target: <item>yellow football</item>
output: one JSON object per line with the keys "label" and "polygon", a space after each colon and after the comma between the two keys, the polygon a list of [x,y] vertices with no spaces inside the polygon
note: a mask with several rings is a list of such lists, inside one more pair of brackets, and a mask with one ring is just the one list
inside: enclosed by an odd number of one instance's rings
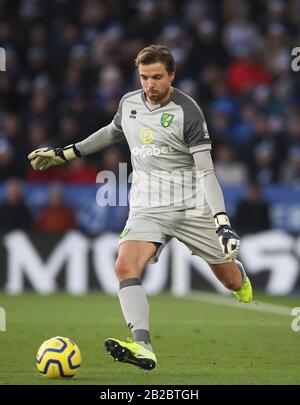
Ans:
{"label": "yellow football", "polygon": [[52,379],[57,378],[62,378],[73,377],[79,370],[81,363],[81,355],[79,347],[70,339],[65,337],[57,336],[44,341],[38,350],[36,357],[36,364],[39,371],[44,377]]}

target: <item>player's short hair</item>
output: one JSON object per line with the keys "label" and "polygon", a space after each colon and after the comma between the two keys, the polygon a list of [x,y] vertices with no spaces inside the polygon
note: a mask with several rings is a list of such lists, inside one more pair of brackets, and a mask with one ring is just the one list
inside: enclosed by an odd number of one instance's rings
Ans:
{"label": "player's short hair", "polygon": [[161,45],[151,45],[142,49],[138,54],[135,60],[135,66],[138,67],[140,63],[146,65],[155,63],[160,62],[164,64],[166,69],[169,74],[175,72],[175,65],[174,58],[170,50],[167,46]]}

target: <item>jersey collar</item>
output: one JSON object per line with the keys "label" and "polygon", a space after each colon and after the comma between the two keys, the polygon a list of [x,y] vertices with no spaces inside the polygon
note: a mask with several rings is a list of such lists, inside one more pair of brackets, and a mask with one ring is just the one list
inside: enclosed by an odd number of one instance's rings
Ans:
{"label": "jersey collar", "polygon": [[141,92],[141,94],[142,100],[147,109],[151,112],[163,107],[172,101],[173,98],[177,90],[175,87],[172,93],[168,99],[162,104],[160,104],[154,105],[147,102],[144,91]]}

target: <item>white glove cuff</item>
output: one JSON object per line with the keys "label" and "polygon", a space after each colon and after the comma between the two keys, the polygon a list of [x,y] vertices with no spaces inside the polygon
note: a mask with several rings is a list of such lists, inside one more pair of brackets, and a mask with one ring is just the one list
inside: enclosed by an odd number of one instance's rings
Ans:
{"label": "white glove cuff", "polygon": [[221,226],[226,226],[224,225],[231,226],[229,219],[226,213],[219,213],[214,216],[214,220],[215,222],[216,228],[219,228]]}
{"label": "white glove cuff", "polygon": [[66,160],[68,161],[73,159],[77,157],[74,150],[73,144],[71,145],[69,145],[64,148],[63,149],[63,154]]}

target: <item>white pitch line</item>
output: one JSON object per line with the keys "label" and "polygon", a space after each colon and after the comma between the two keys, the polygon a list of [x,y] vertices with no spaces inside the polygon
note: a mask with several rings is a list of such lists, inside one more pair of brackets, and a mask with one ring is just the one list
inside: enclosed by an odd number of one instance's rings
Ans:
{"label": "white pitch line", "polygon": [[281,315],[286,315],[291,316],[291,312],[292,308],[284,306],[257,301],[246,304],[237,302],[236,303],[234,298],[226,297],[214,294],[201,292],[197,294],[192,294],[181,297],[182,299],[205,302],[218,305],[225,306],[233,307],[239,309],[258,311],[267,313],[271,313]]}

